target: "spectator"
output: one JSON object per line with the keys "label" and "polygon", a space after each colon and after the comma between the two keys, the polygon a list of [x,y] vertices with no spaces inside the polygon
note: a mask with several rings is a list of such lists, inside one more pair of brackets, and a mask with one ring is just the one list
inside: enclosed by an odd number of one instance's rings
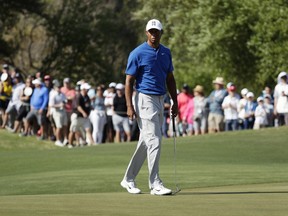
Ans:
{"label": "spectator", "polygon": [[247,98],[246,96],[249,91],[247,88],[243,88],[241,91],[241,95],[242,97],[239,101],[237,108],[238,114],[238,128],[242,130],[244,129],[245,113],[245,107],[247,103]]}
{"label": "spectator", "polygon": [[124,132],[126,136],[128,143],[131,139],[130,129],[129,120],[129,119],[127,115],[127,109],[125,96],[124,91],[124,86],[122,83],[118,83],[116,86],[116,94],[113,101],[113,109],[114,113],[112,119],[113,119],[113,123],[116,134],[115,137],[115,142],[120,142],[121,140],[121,133],[124,129]]}
{"label": "spectator", "polygon": [[255,120],[254,124],[253,129],[258,130],[256,129],[264,128],[267,124],[267,116],[264,104],[264,98],[261,96],[257,98],[258,105],[255,110]]}
{"label": "spectator", "polygon": [[71,117],[73,110],[73,102],[75,98],[76,94],[75,89],[74,90],[71,86],[71,83],[70,78],[66,77],[68,78],[64,78],[63,82],[63,86],[61,88],[61,92],[65,95],[66,99],[66,101],[65,105],[64,105],[67,117],[68,122],[67,123],[67,135],[69,132],[69,130],[71,122]]}
{"label": "spectator", "polygon": [[[60,84],[58,80],[53,80],[53,85],[54,93],[50,94],[49,102],[49,108],[51,112],[50,115],[52,115],[53,121],[55,125],[55,132],[56,140],[55,145],[62,147],[66,145],[68,143],[67,124],[68,121],[66,112],[64,107],[66,102],[66,97],[61,91]],[[53,91],[51,89],[50,93]]]}
{"label": "spectator", "polygon": [[113,102],[115,95],[115,90],[116,84],[115,82],[111,82],[109,85],[109,87],[106,92],[104,103],[106,107],[107,122],[106,127],[107,141],[110,142],[114,142],[115,132],[113,124],[112,116],[113,114]]}
{"label": "spectator", "polygon": [[203,134],[206,133],[207,127],[207,115],[208,117],[207,108],[207,100],[204,96],[204,90],[203,86],[199,85],[197,85],[194,89],[194,98],[193,100],[194,104],[193,121],[194,119],[193,126],[195,135]]}
{"label": "spectator", "polygon": [[40,79],[36,79],[32,81],[32,84],[34,84],[35,88],[31,97],[30,106],[30,111],[27,115],[25,120],[24,121],[24,132],[20,135],[25,136],[29,135],[28,134],[29,124],[35,116],[37,118],[37,122],[40,127],[40,138],[42,139],[46,138],[47,134],[45,128],[44,128],[46,123],[45,120],[46,120],[47,108],[49,97],[49,92],[47,88],[41,83]]}
{"label": "spectator", "polygon": [[2,123],[5,121],[4,116],[5,116],[5,112],[6,110],[12,94],[12,86],[11,77],[7,74],[9,73],[2,73],[1,77],[0,88],[0,113],[2,116]]}
{"label": "spectator", "polygon": [[208,125],[209,129],[209,133],[213,133],[223,131],[224,115],[222,107],[222,104],[224,99],[227,95],[227,91],[223,88],[224,84],[224,79],[221,77],[216,77],[216,78],[213,82],[214,86],[214,89],[210,94],[208,98],[209,108]]}
{"label": "spectator", "polygon": [[287,127],[288,123],[288,90],[287,77],[287,73],[285,72],[281,72],[278,76],[278,83],[275,87],[274,94],[274,112],[277,117],[279,126],[286,125]]}
{"label": "spectator", "polygon": [[4,115],[2,126],[4,129],[8,121],[9,117],[9,115],[12,120],[12,123],[11,123],[9,128],[7,129],[12,129],[14,125],[14,120],[16,119],[11,117],[18,115],[17,114],[21,105],[21,101],[20,98],[23,91],[23,89],[25,86],[26,85],[22,82],[20,74],[16,73],[14,79],[14,85],[12,88],[12,96]]}
{"label": "spectator", "polygon": [[96,95],[94,98],[93,96],[91,102],[92,106],[92,110],[90,114],[90,120],[92,124],[93,128],[92,136],[95,143],[98,144],[102,143],[103,139],[104,127],[106,123],[106,117],[104,99],[105,99],[103,95],[104,91],[104,88],[100,85],[99,85],[96,90],[97,90]]}
{"label": "spectator", "polygon": [[182,121],[184,126],[185,124],[185,130],[188,136],[189,134],[189,136],[193,135],[193,121],[194,105],[194,98],[192,98],[194,97],[190,98],[186,107],[186,109],[182,116]]}
{"label": "spectator", "polygon": [[235,92],[236,90],[236,88],[234,84],[231,84],[228,88],[228,94],[224,99],[222,105],[223,111],[224,109],[225,125],[225,131],[233,131],[237,130],[238,122],[238,117],[237,106],[239,102],[239,99]]}
{"label": "spectator", "polygon": [[268,94],[270,96],[270,100],[271,104],[274,104],[274,97],[270,86],[266,85],[263,91],[262,90],[262,95],[261,95],[264,99]]}
{"label": "spectator", "polygon": [[257,105],[258,104],[254,102],[254,94],[252,92],[248,92],[246,96],[247,96],[247,102],[245,108],[245,114],[244,129],[253,129],[255,118],[255,110]]}
{"label": "spectator", "polygon": [[267,94],[264,98],[264,104],[267,117],[267,127],[273,127],[274,125],[274,107],[272,103],[271,102],[271,96]]}
{"label": "spectator", "polygon": [[20,125],[23,119],[24,118],[26,117],[30,110],[30,100],[31,96],[33,93],[32,83],[32,79],[31,78],[27,78],[26,80],[24,90],[23,88],[20,97],[20,105],[19,110],[16,117],[16,120],[14,124],[14,129],[10,131],[13,133],[17,133],[21,125]]}
{"label": "spectator", "polygon": [[187,122],[184,120],[183,119],[185,111],[190,99],[193,98],[193,97],[189,91],[191,90],[187,84],[183,84],[181,92],[180,92],[177,97],[178,103],[179,115],[178,115],[180,123],[180,125],[179,125],[182,131],[182,135],[185,136],[187,133]]}
{"label": "spectator", "polygon": [[89,119],[89,117],[91,109],[91,103],[90,99],[88,95],[88,90],[92,87],[87,83],[83,83],[80,87],[80,94],[77,96],[76,101],[76,116],[75,118],[72,114],[71,119],[71,121],[69,137],[69,144],[72,145],[73,143],[73,137],[75,133],[79,135],[76,135],[76,145],[79,146],[80,144],[80,138],[81,130],[84,129],[86,138],[88,142],[88,145],[93,145],[94,143],[92,136],[91,129],[91,125]]}

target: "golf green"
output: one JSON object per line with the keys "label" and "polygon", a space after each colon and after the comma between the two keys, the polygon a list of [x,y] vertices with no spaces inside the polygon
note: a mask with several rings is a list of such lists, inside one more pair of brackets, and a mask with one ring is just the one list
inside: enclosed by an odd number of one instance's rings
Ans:
{"label": "golf green", "polygon": [[[52,142],[37,141],[34,137],[21,138],[14,134],[10,134],[0,130],[0,215],[204,215],[230,215],[277,216],[287,214],[288,208],[286,204],[288,200],[288,156],[287,127],[254,131],[241,131],[193,137],[180,137],[176,138],[177,148],[177,173],[176,180],[183,191],[174,196],[157,197],[149,195],[147,165],[145,164],[136,180],[139,187],[144,193],[139,195],[130,195],[119,185],[131,156],[135,148],[136,143],[127,143],[105,144],[99,146],[69,149],[56,147]],[[160,175],[166,186],[175,189],[173,139],[163,139],[163,145],[161,158]]]}

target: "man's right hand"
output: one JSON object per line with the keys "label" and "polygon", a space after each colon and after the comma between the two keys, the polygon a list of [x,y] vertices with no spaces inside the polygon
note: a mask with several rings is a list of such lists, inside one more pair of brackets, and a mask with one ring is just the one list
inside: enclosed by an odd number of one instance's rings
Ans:
{"label": "man's right hand", "polygon": [[136,118],[136,113],[133,106],[128,106],[127,109],[127,114],[129,118],[129,119],[134,120],[132,119]]}

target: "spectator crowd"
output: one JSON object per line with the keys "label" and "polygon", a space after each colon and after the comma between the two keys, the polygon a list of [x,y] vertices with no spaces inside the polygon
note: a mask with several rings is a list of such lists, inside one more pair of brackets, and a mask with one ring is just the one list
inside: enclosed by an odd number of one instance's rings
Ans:
{"label": "spectator crowd", "polygon": [[[94,145],[105,143],[129,141],[138,140],[139,132],[136,120],[130,121],[126,114],[125,86],[121,83],[112,82],[106,87],[102,84],[95,87],[90,85],[87,81],[81,80],[74,84],[68,76],[62,80],[53,79],[48,75],[44,75],[39,72],[32,76],[24,77],[14,68],[4,63],[0,76],[0,100],[1,128],[24,137],[33,135],[41,140],[45,139],[53,141],[56,145],[62,147],[66,146],[70,148],[77,146]],[[249,129],[258,129],[266,127],[288,126],[288,76],[286,72],[280,72],[277,79],[277,85],[273,88],[266,86],[260,95],[256,96],[246,88],[241,89],[240,94],[237,93],[237,86],[231,82],[225,85],[223,77],[217,77],[213,82],[214,89],[209,95],[205,96],[203,86],[199,85],[192,89],[187,84],[183,85],[178,95],[179,114],[177,118],[177,135],[182,136],[187,136],[211,133]],[[171,101],[168,94],[164,96],[164,121],[162,127],[163,137],[169,137],[171,129],[170,124],[170,111]]]}

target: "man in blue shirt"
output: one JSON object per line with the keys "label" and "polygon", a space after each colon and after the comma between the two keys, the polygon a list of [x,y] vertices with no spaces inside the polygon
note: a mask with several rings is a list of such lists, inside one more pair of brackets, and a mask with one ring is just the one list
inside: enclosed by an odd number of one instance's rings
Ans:
{"label": "man in blue shirt", "polygon": [[44,128],[47,111],[47,106],[49,98],[49,92],[47,88],[43,85],[40,79],[36,79],[32,81],[32,84],[34,84],[35,88],[31,97],[30,103],[31,109],[30,107],[30,111],[27,115],[25,120],[24,121],[24,132],[20,135],[25,136],[27,136],[29,128],[29,122],[31,122],[34,117],[36,117],[38,125],[40,126],[41,136],[41,138],[44,138],[44,134],[45,132]]}
{"label": "man in blue shirt", "polygon": [[[166,85],[173,103],[171,107],[171,114],[176,118],[178,111],[176,85],[173,73],[173,67],[171,54],[169,49],[159,43],[163,33],[162,24],[157,19],[151,19],[146,26],[146,30],[147,42],[145,42],[132,51],[129,56],[126,71],[125,93],[127,106],[127,114],[130,119],[136,118],[140,131],[140,135],[137,147],[135,152],[131,159],[121,184],[129,193],[136,194],[142,193],[140,189],[136,187],[135,180],[147,156],[149,172],[149,186],[152,195],[164,195],[173,193],[170,189],[164,187],[159,175],[159,164],[161,144],[162,135],[161,131],[161,127],[163,123],[164,101],[164,96],[166,93]],[[136,90],[135,103],[132,104],[133,85],[136,81]]]}

